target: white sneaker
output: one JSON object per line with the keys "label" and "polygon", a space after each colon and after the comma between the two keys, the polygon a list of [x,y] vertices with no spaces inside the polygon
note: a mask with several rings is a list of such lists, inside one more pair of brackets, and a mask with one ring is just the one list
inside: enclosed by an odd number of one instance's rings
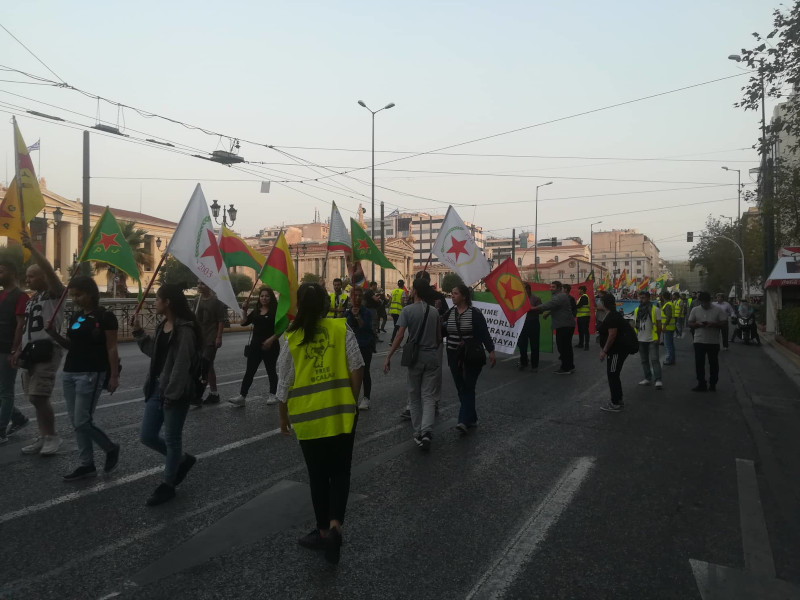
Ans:
{"label": "white sneaker", "polygon": [[661,389],[663,386],[663,384],[661,380],[657,380],[655,383],[656,390],[657,389]]}
{"label": "white sneaker", "polygon": [[643,386],[649,386],[651,383],[651,381],[647,379],[644,379],[640,381],[638,385]]}
{"label": "white sneaker", "polygon": [[358,409],[361,410],[369,410],[370,406],[370,403],[369,398],[365,397],[360,400],[360,401],[358,405]]}
{"label": "white sneaker", "polygon": [[237,407],[245,407],[246,403],[246,398],[247,397],[240,395],[233,399],[229,399],[228,402]]}
{"label": "white sneaker", "polygon": [[45,441],[41,437],[37,437],[30,445],[25,446],[21,448],[21,452],[27,455],[38,454],[41,450]]}
{"label": "white sneaker", "polygon": [[44,439],[43,445],[40,451],[40,455],[44,456],[48,456],[53,455],[57,453],[61,445],[61,441],[58,435],[54,435],[52,436],[45,436]]}
{"label": "white sneaker", "polygon": [[274,394],[270,393],[267,395],[266,404],[269,405],[275,405],[278,401],[277,397]]}

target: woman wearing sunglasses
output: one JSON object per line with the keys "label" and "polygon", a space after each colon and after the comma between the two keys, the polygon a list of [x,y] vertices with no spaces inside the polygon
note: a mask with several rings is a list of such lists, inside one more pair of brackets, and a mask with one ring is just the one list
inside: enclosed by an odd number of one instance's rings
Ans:
{"label": "woman wearing sunglasses", "polygon": [[56,338],[67,350],[62,376],[64,397],[68,413],[76,434],[80,465],[72,472],[64,476],[64,481],[74,481],[95,476],[94,451],[95,444],[106,453],[104,472],[109,473],[117,466],[120,448],[93,421],[93,415],[101,392],[104,387],[112,394],[119,386],[119,363],[117,343],[118,331],[118,321],[113,313],[99,306],[99,289],[92,278],[81,275],[72,279],[68,286],[74,309],[65,339],[60,336]]}
{"label": "woman wearing sunglasses", "polygon": [[[196,398],[196,387],[192,374],[197,358],[197,349],[202,348],[202,335],[194,313],[190,308],[182,290],[175,284],[164,284],[158,290],[154,304],[155,312],[164,318],[156,327],[153,337],[145,334],[138,317],[133,321],[133,334],[142,352],[151,358],[149,370],[144,389],[146,402],[141,428],[141,442],[165,456],[164,480],[145,503],[149,506],[155,506],[171,500],[175,495],[175,487],[181,483],[197,460],[193,456],[182,451],[182,431],[191,401]],[[164,436],[160,434],[163,424]]]}

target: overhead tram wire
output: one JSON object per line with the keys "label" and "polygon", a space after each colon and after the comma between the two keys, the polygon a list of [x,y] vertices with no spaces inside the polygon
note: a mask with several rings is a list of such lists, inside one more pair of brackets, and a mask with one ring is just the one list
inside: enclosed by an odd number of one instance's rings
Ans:
{"label": "overhead tram wire", "polygon": [[12,33],[0,22],[0,27],[11,37],[19,44],[32,56],[63,84],[67,83],[52,69],[43,61],[29,48],[20,40]]}

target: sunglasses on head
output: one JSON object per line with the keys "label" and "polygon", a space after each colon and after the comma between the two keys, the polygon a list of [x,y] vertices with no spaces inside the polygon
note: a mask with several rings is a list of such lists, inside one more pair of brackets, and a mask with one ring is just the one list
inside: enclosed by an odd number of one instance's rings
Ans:
{"label": "sunglasses on head", "polygon": [[72,324],[71,329],[75,330],[79,329],[81,325],[86,319],[83,315],[82,315],[77,318],[76,322]]}

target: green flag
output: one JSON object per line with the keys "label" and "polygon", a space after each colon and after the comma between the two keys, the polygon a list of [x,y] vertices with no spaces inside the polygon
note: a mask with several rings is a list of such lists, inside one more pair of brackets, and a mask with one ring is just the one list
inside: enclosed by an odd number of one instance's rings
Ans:
{"label": "green flag", "polygon": [[362,260],[367,260],[381,267],[389,269],[395,269],[394,266],[376,246],[374,242],[360,226],[357,221],[351,218],[351,236],[352,260],[354,263]]}
{"label": "green flag", "polygon": [[130,246],[125,239],[117,222],[107,206],[94,227],[80,255],[78,262],[85,262],[90,260],[110,265],[124,272],[139,284],[139,293],[141,297],[141,284],[138,267],[135,260]]}

